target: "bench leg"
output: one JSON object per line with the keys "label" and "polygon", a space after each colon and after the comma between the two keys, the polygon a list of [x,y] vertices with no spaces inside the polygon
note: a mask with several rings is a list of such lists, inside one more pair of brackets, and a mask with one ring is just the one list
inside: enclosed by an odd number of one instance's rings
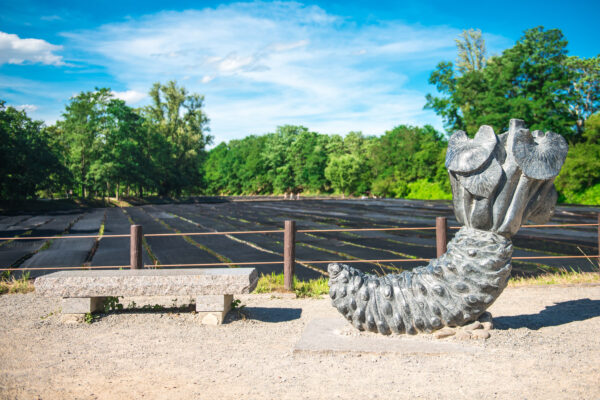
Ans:
{"label": "bench leg", "polygon": [[62,314],[82,314],[91,313],[103,310],[104,304],[106,297],[87,297],[83,298],[63,298],[62,305]]}
{"label": "bench leg", "polygon": [[220,325],[231,308],[231,304],[233,299],[233,295],[201,295],[196,297],[196,311],[200,316],[202,324],[211,325]]}

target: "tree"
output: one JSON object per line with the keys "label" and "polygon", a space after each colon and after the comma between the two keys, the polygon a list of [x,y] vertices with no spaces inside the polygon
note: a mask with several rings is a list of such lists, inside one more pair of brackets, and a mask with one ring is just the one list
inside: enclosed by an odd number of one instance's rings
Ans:
{"label": "tree", "polygon": [[298,135],[289,150],[291,155],[290,160],[294,176],[294,185],[296,191],[320,192],[325,190],[327,183],[324,173],[328,158],[327,152],[328,136],[306,130],[302,130]]}
{"label": "tree", "polygon": [[486,46],[480,30],[469,29],[469,30],[463,30],[460,38],[455,40],[458,50],[458,54],[456,66],[460,74],[464,74],[470,72],[482,70],[485,66]]}
{"label": "tree", "polygon": [[65,133],[61,130],[57,124],[43,127],[43,135],[48,139],[48,145],[56,160],[55,167],[50,171],[45,180],[46,184],[41,194],[46,197],[53,197],[54,194],[65,195],[73,186],[73,176],[67,167],[68,163],[68,150],[65,138]]}
{"label": "tree", "polygon": [[583,133],[586,120],[593,114],[600,110],[600,55],[587,59],[572,56],[566,59],[566,65],[573,74],[573,79],[569,91],[575,100],[569,106],[571,113],[576,120],[577,132],[579,134]]}
{"label": "tree", "polygon": [[585,129],[582,135],[585,142],[589,144],[595,144],[600,145],[600,112],[598,112],[586,119]]}
{"label": "tree", "polygon": [[439,156],[444,152],[446,144],[441,135],[428,125],[423,128],[401,125],[387,132],[372,145],[369,155],[373,180],[373,194],[380,196],[388,196],[403,197],[407,195],[409,191],[408,183],[421,179],[444,182],[448,180],[445,170],[441,172],[439,168],[443,169],[443,161]]}
{"label": "tree", "polygon": [[454,66],[452,62],[446,62],[442,61],[437,65],[435,70],[431,74],[428,80],[430,84],[435,85],[438,92],[442,95],[435,98],[432,94],[426,94],[426,100],[425,109],[431,109],[441,116],[445,127],[448,132],[452,132],[456,130],[466,130],[461,109],[461,104],[457,97],[457,78],[454,73]]}
{"label": "tree", "polygon": [[1,200],[16,201],[36,197],[39,190],[51,191],[60,186],[67,175],[57,156],[50,147],[50,139],[41,121],[32,121],[24,111],[19,111],[12,107],[6,107],[4,101],[0,100],[0,196]]}
{"label": "tree", "polygon": [[295,171],[291,161],[293,156],[290,150],[300,134],[308,132],[307,128],[302,126],[284,125],[277,128],[276,132],[267,135],[265,146],[265,152],[263,156],[267,170],[267,176],[272,185],[274,193],[297,192]]}
{"label": "tree", "polygon": [[144,186],[140,183],[145,182],[145,176],[149,171],[150,166],[147,159],[143,153],[145,142],[142,119],[134,110],[127,106],[124,101],[117,99],[112,99],[107,102],[105,112],[106,116],[105,121],[96,139],[95,147],[98,155],[92,162],[90,168],[90,174],[94,179],[97,191],[111,193],[111,186],[114,187],[117,199],[119,198],[121,183],[125,184],[127,188],[134,186]]}
{"label": "tree", "polygon": [[64,132],[64,145],[67,150],[67,167],[71,172],[75,182],[79,187],[81,196],[86,198],[89,194],[89,188],[95,185],[90,169],[92,164],[99,156],[98,141],[106,121],[106,108],[112,96],[109,88],[98,88],[94,91],[82,92],[78,95],[71,98],[63,115],[64,120],[57,122],[58,128]]}
{"label": "tree", "polygon": [[[582,136],[584,141],[574,144],[570,146],[568,155],[559,175],[556,180],[556,188],[568,202],[580,202],[579,196],[590,190],[595,193],[599,193],[597,190],[600,185],[600,113],[596,113],[588,118],[585,125],[585,129]],[[590,199],[590,204],[600,204],[600,198]]]}
{"label": "tree", "polygon": [[179,196],[183,190],[193,191],[201,186],[203,181],[201,174],[203,170],[202,163],[205,156],[205,147],[212,142],[212,137],[208,133],[208,119],[203,110],[204,97],[197,94],[188,94],[185,88],[177,86],[176,82],[170,81],[165,85],[155,83],[149,93],[153,103],[142,111],[146,121],[147,129],[162,136],[169,148],[164,150],[162,156],[168,154],[168,157],[161,157],[162,169],[159,179],[159,192],[163,195],[174,193]]}
{"label": "tree", "polygon": [[567,56],[566,41],[558,29],[545,30],[540,26],[526,31],[513,47],[506,50],[499,56],[490,58],[482,69],[467,70],[460,76],[455,75],[452,63],[440,63],[430,77],[430,83],[435,85],[441,97],[427,96],[426,108],[432,109],[444,119],[445,127],[450,130],[462,129],[473,135],[479,126],[485,124],[490,125],[498,132],[506,131],[510,118],[521,118],[532,129],[550,130],[563,134],[569,138],[575,135],[576,121],[568,107],[576,100],[570,90],[573,73],[566,65]]}
{"label": "tree", "polygon": [[335,156],[330,159],[325,170],[325,176],[331,183],[333,188],[344,195],[354,193],[361,176],[363,167],[362,163],[362,159],[352,154],[344,154],[339,156]]}

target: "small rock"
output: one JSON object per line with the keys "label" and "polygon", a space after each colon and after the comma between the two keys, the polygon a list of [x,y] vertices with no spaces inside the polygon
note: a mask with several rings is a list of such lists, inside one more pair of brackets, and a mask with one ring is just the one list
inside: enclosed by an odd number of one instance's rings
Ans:
{"label": "small rock", "polygon": [[472,323],[464,326],[463,327],[464,330],[474,330],[481,329],[483,328],[481,323],[478,321],[476,321]]}
{"label": "small rock", "polygon": [[432,335],[437,339],[441,339],[455,335],[456,331],[453,329],[447,327],[437,331]]}
{"label": "small rock", "polygon": [[491,335],[490,335],[489,331],[485,330],[480,330],[472,332],[472,337],[475,339],[480,339],[484,340],[490,338]]}
{"label": "small rock", "polygon": [[455,335],[455,338],[459,340],[467,340],[471,339],[471,336],[472,332],[467,330],[458,330]]}
{"label": "small rock", "polygon": [[84,314],[65,314],[61,315],[61,322],[65,324],[76,324],[83,323],[84,321]]}
{"label": "small rock", "polygon": [[202,324],[207,325],[219,325],[219,321],[217,317],[213,314],[207,314],[202,320]]}
{"label": "small rock", "polygon": [[484,330],[489,330],[487,331],[494,329],[493,323],[491,321],[487,321],[482,323],[482,326]]}
{"label": "small rock", "polygon": [[484,312],[478,319],[478,321],[482,323],[485,322],[492,322],[492,317],[491,313],[487,312]]}

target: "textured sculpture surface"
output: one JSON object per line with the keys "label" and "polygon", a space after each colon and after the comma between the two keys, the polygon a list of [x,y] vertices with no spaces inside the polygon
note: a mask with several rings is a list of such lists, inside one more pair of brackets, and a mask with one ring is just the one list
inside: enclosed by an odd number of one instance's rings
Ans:
{"label": "textured sculpture surface", "polygon": [[379,332],[383,334],[429,332],[448,326],[461,326],[477,319],[498,297],[506,286],[511,270],[512,243],[511,238],[519,229],[523,221],[529,220],[538,223],[546,223],[553,214],[557,196],[553,183],[566,157],[568,147],[563,137],[552,132],[528,131],[521,120],[511,119],[508,132],[496,136],[490,126],[482,126],[472,140],[462,131],[456,131],[449,140],[445,166],[448,170],[452,188],[454,211],[458,222],[464,225],[449,243],[447,252],[427,265],[412,270],[380,277],[369,275],[347,265],[329,264],[329,277],[331,303],[358,329]]}

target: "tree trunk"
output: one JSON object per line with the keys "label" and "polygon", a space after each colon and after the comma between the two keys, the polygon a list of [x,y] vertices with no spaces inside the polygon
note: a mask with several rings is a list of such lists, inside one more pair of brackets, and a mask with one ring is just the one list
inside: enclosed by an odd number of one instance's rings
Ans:
{"label": "tree trunk", "polygon": [[117,182],[116,189],[116,200],[119,201],[120,184],[120,182]]}

